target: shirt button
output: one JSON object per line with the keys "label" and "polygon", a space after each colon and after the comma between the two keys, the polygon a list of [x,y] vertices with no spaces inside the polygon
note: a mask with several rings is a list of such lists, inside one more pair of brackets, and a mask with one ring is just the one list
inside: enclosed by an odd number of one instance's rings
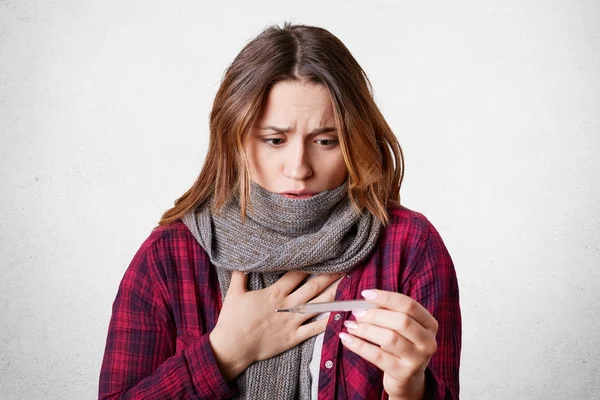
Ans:
{"label": "shirt button", "polygon": [[329,361],[326,361],[325,366],[327,369],[331,369],[333,366],[333,362],[331,360],[327,360]]}
{"label": "shirt button", "polygon": [[339,313],[334,315],[334,320],[337,321],[341,319],[341,315]]}

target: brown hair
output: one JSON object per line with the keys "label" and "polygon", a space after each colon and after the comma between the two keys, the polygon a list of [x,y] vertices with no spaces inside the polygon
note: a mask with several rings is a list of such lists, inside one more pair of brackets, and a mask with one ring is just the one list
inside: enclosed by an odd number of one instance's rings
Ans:
{"label": "brown hair", "polygon": [[244,47],[227,70],[215,98],[210,116],[210,136],[207,156],[199,176],[191,188],[175,201],[175,205],[163,214],[159,225],[170,224],[214,195],[216,211],[222,206],[232,193],[239,190],[242,215],[245,216],[249,196],[250,180],[243,145],[244,136],[250,131],[272,86],[280,81],[303,81],[326,86],[330,92],[342,152],[348,171],[349,195],[355,207],[359,210],[366,208],[386,225],[388,221],[387,208],[389,202],[400,203],[400,186],[403,178],[404,162],[402,151],[397,139],[373,100],[371,83],[363,70],[343,43],[327,30],[316,27],[285,23],[283,27],[271,26]]}

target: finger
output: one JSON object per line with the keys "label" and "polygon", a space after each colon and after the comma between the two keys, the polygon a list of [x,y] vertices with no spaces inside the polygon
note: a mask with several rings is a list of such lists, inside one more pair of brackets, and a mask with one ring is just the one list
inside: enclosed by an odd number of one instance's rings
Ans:
{"label": "finger", "polygon": [[287,272],[272,285],[269,287],[273,290],[279,291],[283,294],[287,295],[299,285],[306,277],[308,273],[302,271],[296,270],[292,270]]}
{"label": "finger", "polygon": [[403,371],[404,364],[402,359],[391,354],[376,345],[369,343],[362,339],[347,333],[341,332],[339,335],[343,345],[348,349],[378,367],[378,368],[394,377],[400,376]]}
{"label": "finger", "polygon": [[301,343],[301,342],[319,334],[325,331],[328,322],[328,318],[323,318],[307,324],[299,326],[296,332],[296,344]]}
{"label": "finger", "polygon": [[[332,284],[336,280],[340,278],[343,274],[322,274],[310,279],[287,297],[286,303],[292,306],[306,303],[315,298]],[[336,284],[335,288],[337,288]]]}
{"label": "finger", "polygon": [[[318,296],[314,298],[307,303],[316,303],[331,302],[335,300],[337,289],[339,282],[335,282],[328,287]],[[321,313],[302,314],[298,313],[298,319],[303,322],[311,318],[320,314]],[[331,313],[326,313],[329,314]]]}
{"label": "finger", "polygon": [[[308,302],[309,303],[313,303],[330,302],[335,300],[335,297],[338,283],[334,283],[324,290],[320,295]],[[305,314],[303,313],[299,313],[295,315],[297,315],[297,319],[302,323],[311,318],[317,316],[322,313],[309,313]],[[328,318],[330,313],[326,313]],[[291,302],[290,302],[290,304],[296,304]]]}
{"label": "finger", "polygon": [[415,358],[419,356],[419,354],[413,343],[409,341],[397,332],[393,330],[365,323],[358,323],[352,320],[348,320],[344,322],[344,324],[350,334],[354,336],[359,337],[367,341],[380,346],[384,350],[400,358]]}
{"label": "finger", "polygon": [[330,302],[334,301],[336,296],[337,290],[340,281],[336,281],[319,294],[319,295],[308,302],[309,303],[315,303]]}
{"label": "finger", "polygon": [[247,275],[240,271],[233,271],[232,274],[230,284],[228,289],[228,293],[238,294],[247,292]]}
{"label": "finger", "polygon": [[438,328],[438,324],[436,320],[429,312],[429,311],[415,300],[410,297],[403,294],[394,292],[374,289],[369,290],[363,290],[361,293],[365,299],[383,308],[408,314],[413,319],[426,328],[436,332]]}
{"label": "finger", "polygon": [[372,309],[368,310],[357,310],[352,312],[358,322],[375,325],[383,328],[392,329],[420,348],[427,346],[431,338],[436,333],[428,330],[407,314],[400,312],[392,311],[384,309]]}
{"label": "finger", "polygon": [[[328,287],[318,296],[314,298],[307,303],[312,303],[331,302],[335,300],[338,284],[339,286],[339,281],[332,284]],[[298,319],[303,322],[319,314],[320,313],[313,313],[311,314],[298,314],[299,318]],[[326,313],[329,314],[331,313]]]}

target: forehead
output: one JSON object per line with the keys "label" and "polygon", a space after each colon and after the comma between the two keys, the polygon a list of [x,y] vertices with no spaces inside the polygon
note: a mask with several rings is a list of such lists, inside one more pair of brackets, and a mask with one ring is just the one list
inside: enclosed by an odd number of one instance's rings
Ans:
{"label": "forehead", "polygon": [[273,119],[278,120],[282,123],[292,122],[297,120],[314,119],[323,122],[332,122],[334,118],[333,109],[329,91],[324,85],[305,82],[291,81],[284,81],[276,84],[272,87],[267,97],[260,115],[259,120],[269,120]]}

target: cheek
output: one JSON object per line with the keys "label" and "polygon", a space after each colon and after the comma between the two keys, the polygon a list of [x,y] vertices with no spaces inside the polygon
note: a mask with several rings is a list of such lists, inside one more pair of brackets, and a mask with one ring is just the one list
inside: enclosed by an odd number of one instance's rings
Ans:
{"label": "cheek", "polygon": [[274,168],[275,160],[273,156],[268,154],[268,150],[255,145],[251,145],[246,148],[246,152],[251,175],[253,179],[258,180],[261,178],[267,177],[273,173]]}
{"label": "cheek", "polygon": [[342,181],[346,178],[347,174],[347,168],[345,164],[342,159],[342,163],[338,166],[337,170],[337,174],[336,174]]}
{"label": "cheek", "polygon": [[244,148],[245,153],[248,164],[249,171],[252,177],[256,175],[260,169],[260,166],[258,165],[258,161],[260,158],[257,152],[256,147],[251,144],[247,143]]}
{"label": "cheek", "polygon": [[340,184],[345,180],[347,173],[347,168],[344,161],[342,154],[341,153],[333,158],[330,163],[328,168],[330,176],[331,176],[331,180],[335,181]]}

